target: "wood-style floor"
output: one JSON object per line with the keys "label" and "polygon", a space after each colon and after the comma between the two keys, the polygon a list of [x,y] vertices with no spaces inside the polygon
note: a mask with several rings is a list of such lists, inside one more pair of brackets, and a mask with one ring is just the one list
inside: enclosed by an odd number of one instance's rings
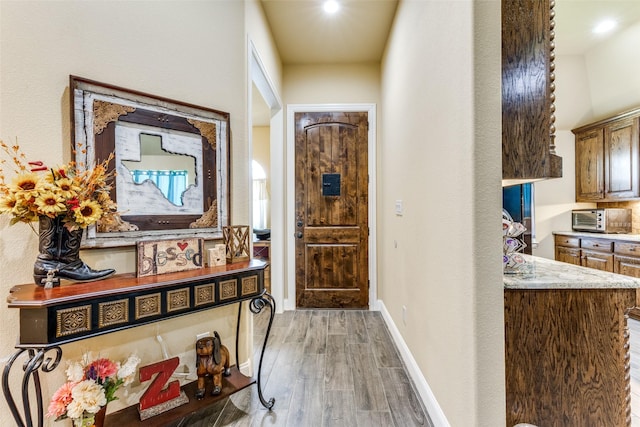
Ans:
{"label": "wood-style floor", "polygon": [[[324,427],[404,427],[433,425],[417,396],[380,313],[368,311],[310,310],[286,312],[275,316],[263,364],[263,394],[266,399],[275,398],[273,411],[268,411],[260,404],[255,385],[211,406],[207,410],[180,422],[179,426],[205,427],[237,426]],[[268,308],[255,317],[254,340],[256,371],[259,352],[268,320]]]}

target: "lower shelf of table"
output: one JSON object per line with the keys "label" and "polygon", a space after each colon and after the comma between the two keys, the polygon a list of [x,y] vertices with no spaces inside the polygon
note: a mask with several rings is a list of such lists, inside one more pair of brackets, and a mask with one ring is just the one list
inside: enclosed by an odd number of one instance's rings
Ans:
{"label": "lower shelf of table", "polygon": [[137,426],[152,427],[163,427],[176,421],[194,414],[207,407],[243,389],[256,383],[254,379],[246,376],[239,372],[239,371],[234,365],[231,369],[231,375],[227,377],[223,377],[223,388],[221,394],[216,396],[211,396],[210,391],[213,386],[210,379],[207,379],[207,393],[204,398],[200,400],[196,399],[195,395],[197,386],[197,381],[186,384],[182,388],[189,399],[188,403],[143,421],[140,420],[137,404],[108,415],[105,423],[106,427],[117,426],[122,426],[133,427]]}

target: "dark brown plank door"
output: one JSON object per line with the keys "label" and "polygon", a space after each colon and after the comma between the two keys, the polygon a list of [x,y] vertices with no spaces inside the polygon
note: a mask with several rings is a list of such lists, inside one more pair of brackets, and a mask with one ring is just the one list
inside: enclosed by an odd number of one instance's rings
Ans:
{"label": "dark brown plank door", "polygon": [[296,300],[298,308],[368,308],[368,284],[368,122],[367,113],[348,113],[327,112],[323,113],[295,113],[296,137],[295,160],[296,234]]}

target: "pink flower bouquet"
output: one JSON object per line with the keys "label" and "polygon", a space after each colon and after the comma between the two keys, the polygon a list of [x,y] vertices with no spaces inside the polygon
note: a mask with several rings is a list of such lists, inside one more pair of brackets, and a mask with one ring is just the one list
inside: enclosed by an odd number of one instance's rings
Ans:
{"label": "pink flower bouquet", "polygon": [[66,371],[67,381],[54,394],[49,405],[47,415],[49,417],[55,417],[56,421],[67,418],[73,419],[74,427],[87,427],[93,425],[95,414],[110,402],[117,399],[115,392],[121,386],[126,386],[132,383],[140,360],[138,356],[132,355],[123,363],[117,362],[104,358],[99,358],[92,361],[89,355],[85,354],[82,361],[71,363]]}

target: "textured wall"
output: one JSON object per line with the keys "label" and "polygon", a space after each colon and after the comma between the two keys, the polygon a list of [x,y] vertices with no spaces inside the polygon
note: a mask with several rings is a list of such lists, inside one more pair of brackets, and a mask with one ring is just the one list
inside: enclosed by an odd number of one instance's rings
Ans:
{"label": "textured wall", "polygon": [[[484,426],[504,424],[504,375],[502,301],[502,275],[500,259],[500,134],[500,2],[451,2],[405,1],[400,3],[382,67],[382,114],[384,127],[381,133],[378,218],[379,242],[379,294],[413,355],[450,425]],[[404,214],[398,217],[394,212],[395,200],[404,200]],[[406,307],[406,322],[403,321],[402,307]]]}
{"label": "textured wall", "polygon": [[[280,67],[259,7],[256,3],[225,0],[211,2],[193,1],[132,2],[92,1],[70,1],[59,2],[39,1],[0,1],[0,138],[8,142],[17,140],[30,159],[37,159],[53,165],[70,160],[69,130],[70,126],[68,80],[70,74],[229,112],[231,117],[232,143],[232,221],[245,224],[249,218],[247,118],[247,31],[252,33],[269,69],[274,71],[274,81],[280,85]],[[74,359],[87,350],[99,351],[104,355],[119,358],[136,349],[146,364],[162,358],[155,334],[162,334],[172,354],[184,356],[183,364],[192,364],[195,333],[217,329],[226,340],[235,334],[235,309],[222,308],[215,311],[163,322],[63,346],[65,359]],[[33,262],[37,253],[37,236],[24,224],[8,227],[9,218],[3,215],[0,219],[0,295],[7,295],[11,286],[31,281]],[[131,248],[83,251],[82,258],[94,268],[115,267],[119,273],[135,271],[135,251]],[[13,352],[19,312],[0,306],[0,321],[5,332],[0,335],[0,356],[5,360]],[[46,400],[63,381],[63,368],[42,377]],[[110,404],[110,412],[135,402],[144,387],[133,387],[131,396]],[[0,403],[0,425],[14,425],[3,399]],[[250,341],[247,337],[240,347],[248,350]]]}

